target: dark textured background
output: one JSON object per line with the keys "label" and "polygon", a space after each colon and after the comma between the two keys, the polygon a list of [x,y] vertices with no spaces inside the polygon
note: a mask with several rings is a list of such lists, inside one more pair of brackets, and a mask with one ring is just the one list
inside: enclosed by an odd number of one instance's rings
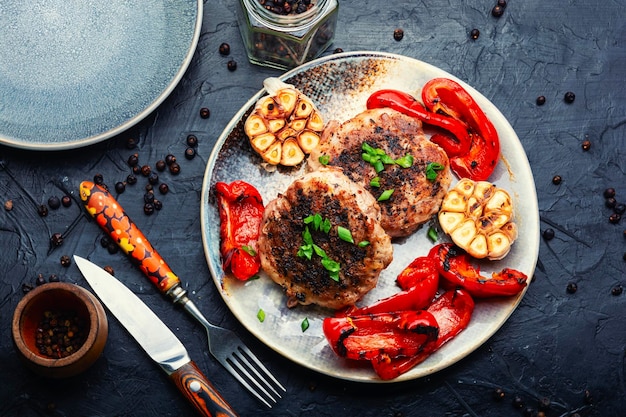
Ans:
{"label": "dark textured background", "polygon": [[[261,88],[263,79],[281,73],[248,64],[237,28],[234,0],[205,3],[204,24],[195,57],[182,81],[169,98],[140,125],[114,139],[79,150],[43,153],[0,147],[0,197],[14,200],[14,210],[0,212],[0,416],[180,416],[194,413],[159,368],[151,362],[111,317],[109,340],[102,357],[84,375],[53,382],[33,375],[17,360],[10,334],[11,315],[22,294],[22,283],[33,284],[38,273],[59,275],[63,280],[87,286],[74,266],[65,270],[59,263],[60,255],[78,253],[102,265],[110,265],[140,297],[162,314],[200,366],[242,416],[274,414],[284,416],[523,416],[523,410],[513,408],[511,401],[516,394],[535,411],[541,398],[551,399],[547,416],[621,416],[626,408],[625,355],[626,335],[626,294],[612,295],[613,287],[625,284],[626,221],[610,225],[602,191],[614,186],[618,200],[626,201],[624,136],[626,132],[626,38],[625,1],[591,2],[583,0],[558,1],[512,0],[499,20],[489,14],[496,1],[474,0],[461,2],[421,1],[341,0],[336,40],[330,50],[375,50],[403,54],[438,66],[472,85],[494,103],[510,121],[527,153],[535,178],[543,229],[551,227],[557,232],[554,240],[541,242],[538,266],[532,284],[521,304],[500,331],[483,346],[456,365],[430,377],[406,383],[382,385],[349,384],[296,366],[254,340],[234,319],[214,288],[202,250],[199,218],[201,185],[206,161],[218,136],[236,111]],[[122,254],[112,255],[100,246],[100,229],[83,215],[77,203],[39,218],[36,207],[51,196],[76,191],[78,184],[100,172],[111,186],[128,175],[127,157],[136,151],[142,163],[153,164],[167,153],[176,154],[183,168],[180,176],[161,175],[171,188],[161,212],[149,217],[142,213],[142,187],[129,188],[118,199],[186,284],[210,320],[237,331],[288,388],[288,393],[271,412],[250,397],[207,352],[205,331],[182,311],[172,308]],[[200,138],[199,155],[189,162],[183,158],[185,137],[192,132]],[[48,239],[55,232],[66,233],[63,245],[51,252]],[[231,44],[231,57],[220,56],[217,49],[223,41]],[[491,398],[495,387],[503,388],[507,396],[499,403]],[[562,99],[567,90],[576,93],[576,102],[567,105]],[[125,148],[128,137],[140,141],[135,151]],[[395,28],[404,28],[404,39],[395,42],[393,34]],[[578,292],[568,295],[565,287],[572,281],[578,284]],[[229,72],[225,64],[232,58],[238,62],[237,71]],[[200,107],[211,109],[209,120],[198,117]],[[474,27],[481,31],[477,41],[468,36]],[[540,94],[548,99],[543,107],[534,103]],[[560,186],[551,183],[555,174],[564,178]],[[582,141],[591,140],[591,150],[582,151]]]}

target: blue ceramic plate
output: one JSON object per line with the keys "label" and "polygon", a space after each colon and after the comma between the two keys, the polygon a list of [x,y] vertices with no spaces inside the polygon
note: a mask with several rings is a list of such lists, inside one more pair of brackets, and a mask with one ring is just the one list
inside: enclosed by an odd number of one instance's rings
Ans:
{"label": "blue ceramic plate", "polygon": [[[219,139],[208,162],[203,185],[201,216],[204,250],[217,288],[231,311],[244,326],[265,344],[296,363],[324,374],[347,380],[378,383],[382,382],[367,363],[357,364],[342,359],[333,353],[322,332],[322,322],[332,311],[314,306],[298,306],[289,310],[282,289],[263,272],[259,279],[242,282],[224,273],[220,263],[219,240],[219,213],[215,201],[214,185],[218,181],[244,180],[257,187],[266,205],[303,173],[304,168],[284,169],[268,172],[261,167],[261,158],[254,153],[243,130],[243,124],[258,99],[267,93],[262,89],[236,114]],[[318,59],[288,72],[280,78],[293,85],[313,100],[326,122],[333,119],[344,121],[365,110],[366,99],[375,91],[386,88],[399,89],[420,97],[421,86],[434,77],[447,77],[459,81],[481,106],[496,127],[501,141],[501,159],[489,180],[509,192],[514,202],[514,212],[520,234],[505,259],[481,265],[481,270],[488,276],[494,271],[509,267],[519,270],[532,277],[538,256],[539,244],[539,215],[534,180],[525,152],[515,132],[500,111],[475,89],[448,73],[424,62],[403,56],[373,52],[349,52]],[[420,364],[394,381],[402,381],[423,377],[454,364],[475,350],[495,333],[515,310],[526,291],[512,297],[478,301],[469,327]],[[366,305],[397,292],[395,278],[415,257],[426,255],[434,243],[427,237],[428,226],[438,227],[436,218],[409,237],[394,242],[394,261],[382,272],[377,285],[358,305]],[[265,320],[261,323],[256,316],[260,308],[265,312]],[[304,333],[300,326],[305,318],[311,326]]]}
{"label": "blue ceramic plate", "polygon": [[26,149],[55,150],[79,147],[101,141],[124,131],[144,118],[166,98],[177,84],[188,66],[196,47],[202,20],[202,1],[178,0],[110,0],[99,2],[89,2],[82,0],[7,0],[0,7],[0,105],[0,143]]}

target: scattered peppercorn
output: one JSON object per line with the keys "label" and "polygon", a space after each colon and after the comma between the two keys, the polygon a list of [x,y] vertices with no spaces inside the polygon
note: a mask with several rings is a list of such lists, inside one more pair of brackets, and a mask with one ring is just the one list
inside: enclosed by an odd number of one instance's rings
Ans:
{"label": "scattered peppercorn", "polygon": [[609,188],[605,189],[603,194],[605,198],[610,198],[615,197],[615,189],[613,188]]}
{"label": "scattered peppercorn", "polygon": [[553,239],[555,237],[555,233],[553,229],[552,228],[548,228],[544,230],[543,234],[543,238],[548,241]]}
{"label": "scattered peppercorn", "polygon": [[231,59],[231,60],[228,61],[227,65],[227,69],[232,72],[236,70],[237,68],[237,63],[236,61]]}
{"label": "scattered peppercorn", "polygon": [[169,186],[165,183],[161,183],[159,186],[159,190],[161,194],[167,194],[169,190]]}
{"label": "scattered peppercorn", "polygon": [[153,214],[155,210],[154,205],[153,203],[145,203],[144,206],[144,214],[148,215],[152,215]]}
{"label": "scattered peppercorn", "polygon": [[572,294],[576,292],[577,290],[577,284],[573,282],[569,282],[571,283],[568,283],[566,289],[567,293]]}
{"label": "scattered peppercorn", "polygon": [[523,417],[533,417],[534,413],[534,409],[531,407],[526,407],[522,413]]}
{"label": "scattered peppercorn", "polygon": [[198,140],[197,136],[191,134],[187,136],[186,140],[186,144],[191,147],[196,147],[198,144]]}
{"label": "scattered peppercorn", "polygon": [[506,0],[498,0],[497,3],[497,5],[503,8],[504,8],[508,5],[507,4]]}
{"label": "scattered peppercorn", "polygon": [[335,54],[344,52],[344,50],[343,49],[338,47],[339,48],[335,48],[333,52],[334,54],[335,52]]}
{"label": "scattered peppercorn", "polygon": [[611,293],[614,296],[618,296],[622,294],[623,290],[622,286],[618,284],[612,288]]}
{"label": "scattered peppercorn", "polygon": [[504,12],[504,8],[501,6],[498,5],[494,6],[491,13],[494,17],[498,17],[498,18],[502,16]]}
{"label": "scattered peppercorn", "polygon": [[132,167],[132,170],[133,174],[138,175],[142,174],[141,173],[141,168],[138,164],[137,166]]}
{"label": "scattered peppercorn", "polygon": [[500,401],[505,397],[505,393],[503,389],[501,388],[495,388],[492,395],[494,400],[496,401]]}
{"label": "scattered peppercorn", "polygon": [[138,155],[137,153],[130,155],[128,159],[128,164],[130,167],[134,167],[138,165],[139,160]]}
{"label": "scattered peppercorn", "polygon": [[156,199],[155,199],[153,203],[155,210],[159,211],[160,210],[162,209],[163,205],[161,201]]}
{"label": "scattered peppercorn", "polygon": [[564,97],[564,101],[569,104],[573,103],[575,100],[575,95],[573,92],[569,91],[565,93]]}
{"label": "scattered peppercorn", "polygon": [[559,185],[562,181],[562,177],[559,175],[557,175],[553,177],[552,182],[555,185]]}
{"label": "scattered peppercorn", "polygon": [[22,286],[22,292],[25,294],[29,292],[33,289],[33,286],[29,284],[23,283]]}
{"label": "scattered peppercorn", "polygon": [[152,192],[154,188],[152,184],[150,183],[149,183],[145,185],[145,190],[148,192]]}
{"label": "scattered peppercorn", "polygon": [[538,406],[539,410],[544,411],[550,408],[551,402],[550,398],[544,397],[540,399],[539,402]]}
{"label": "scattered peppercorn", "polygon": [[583,141],[581,146],[584,151],[588,151],[589,150],[591,146],[591,142],[588,140],[584,140],[586,141]]}
{"label": "scattered peppercorn", "polygon": [[614,197],[610,197],[605,199],[605,207],[613,209],[617,204],[617,202],[615,198]]}
{"label": "scattered peppercorn", "polygon": [[470,33],[470,37],[475,40],[480,36],[480,31],[477,29],[472,29]]}
{"label": "scattered peppercorn", "polygon": [[395,29],[393,34],[394,40],[399,41],[401,41],[402,40],[404,36],[404,32],[403,29],[399,28],[398,28],[396,29]]}
{"label": "scattered peppercorn", "polygon": [[540,106],[544,105],[546,102],[546,97],[542,95],[540,96],[538,96],[536,100],[536,104]]}
{"label": "scattered peppercorn", "polygon": [[37,210],[39,215],[42,217],[46,217],[48,214],[48,209],[46,205],[42,204],[43,205],[39,205]]}
{"label": "scattered peppercorn", "polygon": [[162,172],[165,170],[166,166],[166,164],[164,160],[159,160],[155,163],[155,167],[158,172]]}
{"label": "scattered peppercorn", "polygon": [[48,279],[48,282],[52,283],[57,282],[61,281],[60,280],[59,276],[55,274],[51,274]]}
{"label": "scattered peppercorn", "polygon": [[133,185],[137,183],[137,177],[133,174],[129,174],[126,179],[126,183],[130,185]]}
{"label": "scattered peppercorn", "polygon": [[159,182],[159,177],[157,173],[153,172],[148,176],[148,178],[149,184],[154,185],[158,184]]}
{"label": "scattered peppercorn", "polygon": [[208,119],[210,116],[210,109],[206,107],[204,107],[200,109],[200,117],[203,119]]}
{"label": "scattered peppercorn", "polygon": [[71,259],[68,255],[64,255],[60,257],[60,262],[63,267],[69,267],[71,264]]}
{"label": "scattered peppercorn", "polygon": [[219,47],[219,53],[224,56],[228,56],[230,53],[230,45],[227,43],[221,43]]}
{"label": "scattered peppercorn", "polygon": [[131,137],[127,139],[126,144],[127,149],[132,149],[136,148],[137,144],[138,143],[136,139],[132,137]]}
{"label": "scattered peppercorn", "polygon": [[48,205],[51,209],[55,210],[59,208],[61,204],[60,199],[56,196],[51,196],[48,200]]}
{"label": "scattered peppercorn", "polygon": [[121,182],[116,182],[115,187],[116,192],[120,194],[124,192],[125,190],[126,185],[125,183],[120,181]]}
{"label": "scattered peppercorn", "polygon": [[169,167],[170,172],[174,175],[178,175],[179,174],[181,169],[179,164],[175,162],[173,162]]}
{"label": "scattered peppercorn", "polygon": [[593,397],[591,393],[587,388],[584,392],[583,398],[585,403],[588,404],[592,404],[593,402]]}
{"label": "scattered peppercorn", "polygon": [[524,402],[520,395],[515,395],[512,401],[512,404],[514,408],[518,408],[520,409],[524,407]]}
{"label": "scattered peppercorn", "polygon": [[615,224],[619,223],[621,219],[621,215],[616,213],[612,213],[609,217],[609,221],[610,223]]}
{"label": "scattered peppercorn", "polygon": [[176,158],[174,155],[170,154],[168,154],[167,156],[166,154],[165,161],[168,166],[169,166],[176,162]]}
{"label": "scattered peppercorn", "polygon": [[39,273],[37,277],[35,282],[37,286],[38,286],[42,285],[46,283],[46,281],[43,275],[43,274]]}
{"label": "scattered peppercorn", "polygon": [[148,177],[152,171],[151,172],[151,167],[148,165],[143,165],[141,168],[141,174],[146,177]]}
{"label": "scattered peppercorn", "polygon": [[144,202],[147,203],[153,203],[154,201],[154,193],[152,192],[148,192],[144,194]]}
{"label": "scattered peppercorn", "polygon": [[62,234],[57,232],[58,233],[55,233],[51,236],[50,241],[53,246],[58,247],[62,245],[64,239],[63,238]]}
{"label": "scattered peppercorn", "polygon": [[194,148],[192,147],[187,147],[185,151],[185,158],[189,160],[193,159],[196,155],[196,152]]}
{"label": "scattered peppercorn", "polygon": [[113,276],[114,276],[114,271],[113,267],[112,267],[108,265],[105,265],[103,269],[108,273]]}
{"label": "scattered peppercorn", "polygon": [[70,207],[72,203],[72,198],[66,195],[61,198],[61,204],[65,207]]}
{"label": "scattered peppercorn", "polygon": [[13,208],[13,201],[11,200],[7,200],[4,205],[5,210],[7,211],[11,211]]}
{"label": "scattered peppercorn", "polygon": [[103,185],[104,183],[104,179],[103,175],[98,173],[99,174],[95,174],[93,178],[93,182],[98,185]]}
{"label": "scattered peppercorn", "polygon": [[622,203],[617,203],[613,208],[614,212],[617,214],[621,215],[625,213],[626,211],[626,205]]}

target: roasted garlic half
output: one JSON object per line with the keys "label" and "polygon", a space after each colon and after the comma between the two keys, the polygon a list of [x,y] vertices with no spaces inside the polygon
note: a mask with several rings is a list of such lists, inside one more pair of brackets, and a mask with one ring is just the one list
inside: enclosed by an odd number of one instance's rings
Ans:
{"label": "roasted garlic half", "polygon": [[258,100],[253,111],[245,122],[244,129],[253,149],[260,154],[264,161],[272,165],[295,166],[302,162],[307,154],[318,145],[324,126],[322,117],[311,100],[293,86],[285,83],[276,78],[268,78],[263,82],[268,94]]}
{"label": "roasted garlic half", "polygon": [[512,200],[508,192],[486,181],[476,182],[466,178],[461,180],[448,192],[444,198],[438,217],[441,228],[450,236],[454,243],[476,258],[486,258],[492,260],[498,260],[504,258],[509,252],[511,246],[517,237],[517,227],[513,220],[514,216]]}

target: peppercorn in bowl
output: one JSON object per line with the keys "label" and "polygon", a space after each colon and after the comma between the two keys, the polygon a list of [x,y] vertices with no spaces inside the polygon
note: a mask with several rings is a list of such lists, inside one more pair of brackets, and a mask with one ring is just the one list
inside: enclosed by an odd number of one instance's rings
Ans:
{"label": "peppercorn in bowl", "polygon": [[108,335],[108,323],[105,311],[99,301],[90,292],[75,284],[57,282],[42,285],[27,293],[17,306],[13,316],[12,327],[12,335],[17,352],[28,368],[43,376],[53,378],[62,378],[76,375],[88,369],[100,356],[105,346]]}

